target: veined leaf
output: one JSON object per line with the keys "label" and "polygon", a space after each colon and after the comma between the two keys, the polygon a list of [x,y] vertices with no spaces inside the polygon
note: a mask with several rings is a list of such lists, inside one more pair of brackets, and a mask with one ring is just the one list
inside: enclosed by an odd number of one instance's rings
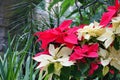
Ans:
{"label": "veined leaf", "polygon": [[73,5],[75,0],[69,0],[71,1],[67,0],[64,0],[64,1],[61,6],[61,12],[60,16],[62,16],[68,8],[72,5]]}
{"label": "veined leaf", "polygon": [[52,7],[59,2],[63,0],[53,0],[50,4],[48,8],[48,10],[51,10]]}
{"label": "veined leaf", "polygon": [[74,14],[78,12],[78,9],[76,9],[72,11],[66,18],[68,18]]}
{"label": "veined leaf", "polygon": [[103,74],[104,77],[109,71],[109,67],[107,66],[106,66],[104,67],[103,68],[102,72]]}

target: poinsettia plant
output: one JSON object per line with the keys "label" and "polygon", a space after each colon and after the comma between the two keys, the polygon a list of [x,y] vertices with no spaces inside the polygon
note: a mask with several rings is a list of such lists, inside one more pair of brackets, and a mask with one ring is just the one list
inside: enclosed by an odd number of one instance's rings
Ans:
{"label": "poinsettia plant", "polygon": [[37,42],[38,41],[42,42],[40,47],[43,51],[36,54],[33,58],[34,60],[38,62],[37,70],[38,68],[42,74],[42,79],[47,80],[85,80],[83,79],[92,80],[92,79],[99,80],[113,80],[120,79],[120,30],[120,4],[118,0],[116,0],[114,6],[108,6],[108,11],[104,13],[103,14],[100,23],[94,21],[94,22],[87,25],[75,27],[71,27],[72,21],[73,20],[66,20],[61,23],[58,27],[51,29],[46,30],[42,32],[36,32],[35,34],[38,38]]}

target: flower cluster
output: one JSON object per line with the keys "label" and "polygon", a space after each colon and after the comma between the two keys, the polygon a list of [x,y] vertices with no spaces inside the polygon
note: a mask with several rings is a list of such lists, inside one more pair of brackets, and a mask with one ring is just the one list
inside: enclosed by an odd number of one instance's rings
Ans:
{"label": "flower cluster", "polygon": [[[66,74],[66,79],[63,80],[70,80],[78,78],[77,75],[82,76],[86,76],[84,77],[90,76],[88,77],[93,76],[92,79],[96,77],[96,76],[103,77],[108,74],[119,74],[120,66],[120,16],[119,12],[120,8],[120,4],[118,0],[116,0],[115,5],[113,6],[109,6],[107,12],[103,13],[100,23],[96,22],[94,22],[88,25],[84,25],[83,27],[70,27],[72,20],[66,20],[61,23],[61,25],[55,28],[51,29],[41,32],[37,32],[36,31],[35,36],[39,37],[37,41],[41,41],[41,47],[43,50],[44,51],[37,54],[32,58],[35,60],[40,63],[39,64],[37,67],[38,68],[43,70],[47,73],[44,74],[51,74],[49,75],[52,80],[51,75],[52,73],[52,76],[57,75],[57,77],[61,77],[59,78],[65,77],[64,75]],[[68,75],[67,73],[63,73],[66,71],[64,70],[68,70]],[[51,70],[48,69],[50,69],[51,67]],[[99,74],[94,74],[97,73]]]}

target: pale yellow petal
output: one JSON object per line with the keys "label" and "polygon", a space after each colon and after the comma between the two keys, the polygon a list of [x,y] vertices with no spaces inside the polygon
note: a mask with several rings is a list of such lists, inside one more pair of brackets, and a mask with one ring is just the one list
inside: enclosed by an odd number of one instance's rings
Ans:
{"label": "pale yellow petal", "polygon": [[100,48],[99,53],[100,56],[105,59],[107,57],[108,51],[104,49]]}
{"label": "pale yellow petal", "polygon": [[105,31],[100,25],[99,27],[99,23],[95,22],[90,24],[86,26],[85,26],[77,31],[78,33],[77,32],[78,38],[78,39],[82,39],[80,38],[85,37],[83,38],[89,40],[91,36],[92,37],[97,37],[103,34]]}
{"label": "pale yellow petal", "polygon": [[120,34],[120,24],[119,27],[116,28],[115,34]]}
{"label": "pale yellow petal", "polygon": [[114,59],[113,59],[110,64],[116,68],[116,69],[120,70],[120,62]]}
{"label": "pale yellow petal", "polygon": [[69,57],[65,58],[61,58],[57,60],[57,61],[61,63],[61,65],[66,66],[70,66],[74,64],[74,62],[73,61],[69,61]]}
{"label": "pale yellow petal", "polygon": [[105,41],[104,45],[106,49],[107,48],[108,48],[113,41],[114,39],[115,34],[114,36],[113,29],[111,28],[106,28],[106,32],[101,35],[101,36],[96,39],[103,42]]}
{"label": "pale yellow petal", "polygon": [[60,51],[58,52],[56,56],[59,58],[60,57],[67,57],[72,53],[72,49],[71,49],[67,47],[62,47]]}
{"label": "pale yellow petal", "polygon": [[105,41],[107,39],[105,34],[101,35],[101,36],[96,39],[100,41]]}
{"label": "pale yellow petal", "polygon": [[49,47],[49,53],[53,56],[55,56],[55,48],[53,44],[50,44]]}
{"label": "pale yellow petal", "polygon": [[120,17],[114,17],[112,20],[112,24],[114,29],[118,27],[119,27],[120,23]]}
{"label": "pale yellow petal", "polygon": [[48,61],[42,61],[36,68],[36,69],[44,67],[48,65],[49,64],[51,63]]}
{"label": "pale yellow petal", "polygon": [[45,54],[38,56],[32,58],[38,62],[40,62],[48,60],[53,60],[53,57],[49,55],[43,55]]}
{"label": "pale yellow petal", "polygon": [[84,35],[84,38],[88,40],[90,39],[90,35],[89,34],[85,34],[87,35]]}
{"label": "pale yellow petal", "polygon": [[105,59],[104,61],[101,57],[101,63],[104,67],[108,65],[110,63],[111,59],[112,58]]}
{"label": "pale yellow petal", "polygon": [[110,38],[106,40],[104,44],[106,49],[107,48],[110,46],[114,39],[114,37],[110,37]]}

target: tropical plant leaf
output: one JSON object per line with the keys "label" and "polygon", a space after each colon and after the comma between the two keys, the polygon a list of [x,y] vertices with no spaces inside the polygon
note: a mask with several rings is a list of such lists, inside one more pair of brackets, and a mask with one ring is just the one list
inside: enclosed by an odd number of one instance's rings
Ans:
{"label": "tropical plant leaf", "polygon": [[60,16],[62,16],[68,8],[72,5],[73,5],[75,0],[70,0],[72,1],[66,0],[64,0],[61,6],[61,11]]}
{"label": "tropical plant leaf", "polygon": [[62,0],[53,0],[50,4],[48,8],[48,10],[51,10],[52,7],[59,2],[64,1]]}
{"label": "tropical plant leaf", "polygon": [[76,9],[72,11],[66,18],[68,18],[72,16],[73,14],[78,13],[78,9]]}

